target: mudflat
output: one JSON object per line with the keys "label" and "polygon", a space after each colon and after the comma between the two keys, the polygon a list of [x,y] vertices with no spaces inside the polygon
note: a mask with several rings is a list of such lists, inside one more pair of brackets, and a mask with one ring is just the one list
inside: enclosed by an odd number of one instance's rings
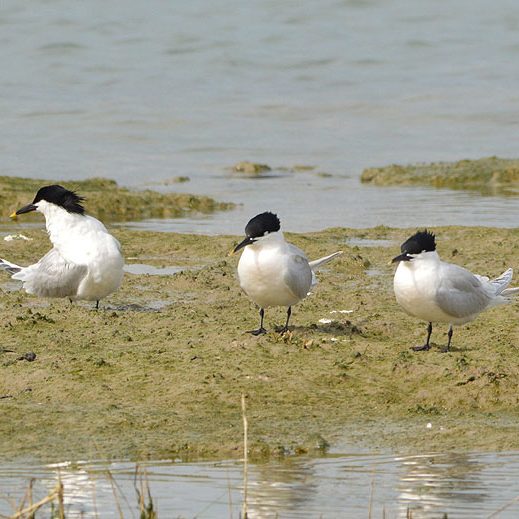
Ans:
{"label": "mudflat", "polygon": [[[48,460],[78,459],[240,456],[242,446],[241,393],[246,395],[251,455],[265,456],[304,453],[352,444],[401,450],[498,450],[519,448],[519,350],[518,303],[514,303],[484,312],[476,321],[455,329],[451,353],[440,353],[446,342],[447,326],[434,326],[431,352],[412,352],[409,347],[424,342],[427,324],[406,315],[395,302],[392,290],[393,267],[388,263],[413,230],[381,227],[364,230],[339,228],[303,235],[285,234],[313,259],[341,249],[345,253],[327,265],[318,275],[320,281],[309,297],[293,308],[291,332],[282,336],[274,328],[284,323],[285,309],[267,309],[265,323],[269,333],[257,338],[245,332],[258,326],[258,311],[241,291],[235,275],[238,257],[226,255],[240,236],[206,236],[113,229],[123,246],[127,264],[183,268],[174,275],[126,274],[120,290],[102,302],[98,312],[91,303],[41,300],[19,291],[6,273],[1,273],[0,328],[0,451],[3,458],[26,457]],[[497,276],[509,266],[519,267],[519,230],[447,227],[435,229],[440,256],[482,275]],[[44,229],[18,228],[29,240],[2,241],[0,256],[21,264],[33,263],[51,247]]]}

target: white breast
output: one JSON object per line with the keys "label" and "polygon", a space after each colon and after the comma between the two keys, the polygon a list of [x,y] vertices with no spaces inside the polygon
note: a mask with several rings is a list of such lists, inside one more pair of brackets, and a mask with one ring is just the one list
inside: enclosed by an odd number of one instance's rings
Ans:
{"label": "white breast", "polygon": [[418,268],[415,262],[420,260],[414,260],[410,262],[401,261],[398,266],[394,278],[394,292],[397,301],[408,314],[428,322],[453,322],[453,318],[442,311],[435,301],[435,296],[438,283],[438,264],[434,262],[421,262]]}
{"label": "white breast", "polygon": [[241,287],[250,298],[258,305],[263,308],[274,306],[291,306],[302,299],[288,286],[286,272],[288,258],[286,248],[286,242],[280,243],[265,244],[261,246],[255,245],[246,247],[241,256],[238,266],[238,275]]}

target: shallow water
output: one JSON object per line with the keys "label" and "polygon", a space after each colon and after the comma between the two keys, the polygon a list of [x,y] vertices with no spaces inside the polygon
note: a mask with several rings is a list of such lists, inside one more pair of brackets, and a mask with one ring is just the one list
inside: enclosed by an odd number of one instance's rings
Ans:
{"label": "shallow water", "polygon": [[133,263],[129,264],[125,264],[124,271],[131,274],[140,275],[172,275],[181,272],[186,269],[186,267],[174,266],[169,266],[157,267],[152,265],[139,263]]}
{"label": "shallow water", "polygon": [[[387,189],[360,185],[357,178],[364,167],[408,162],[517,155],[516,141],[519,75],[514,64],[519,54],[519,15],[515,1],[462,0],[455,3],[369,0],[327,0],[282,3],[266,0],[250,3],[228,0],[221,2],[126,2],[124,7],[95,0],[85,3],[7,1],[3,3],[0,40],[2,44],[0,87],[2,174],[44,178],[73,179],[95,175],[111,177],[126,185],[159,187],[157,183],[182,175],[191,181],[162,188],[204,194],[245,204],[234,213],[170,222],[148,222],[143,225],[189,232],[238,233],[253,214],[268,209],[279,212],[287,229],[301,231],[337,226],[367,227],[380,224],[403,226],[454,224],[517,225],[517,204],[509,200],[421,188]],[[312,171],[275,170],[264,179],[241,178],[226,169],[243,159],[264,162],[275,168],[303,164],[317,167]]]}
{"label": "shallow water", "polygon": [[338,180],[330,191],[321,189],[317,184],[309,193],[290,183],[271,183],[268,196],[260,199],[255,188],[238,196],[221,196],[227,200],[234,199],[244,203],[234,210],[210,215],[194,215],[188,218],[138,221],[121,224],[131,229],[216,235],[221,234],[242,234],[247,221],[256,214],[268,210],[274,211],[280,216],[283,228],[293,232],[318,231],[330,227],[370,228],[379,225],[395,227],[431,227],[449,225],[501,227],[516,227],[519,215],[517,199],[511,198],[483,196],[473,192],[411,187],[378,187],[358,185],[356,180],[348,179],[342,185]]}
{"label": "shallow water", "polygon": [[[519,513],[519,452],[500,453],[430,454],[398,456],[386,454],[337,454],[315,459],[301,457],[284,461],[249,465],[247,509],[251,518],[276,517],[290,518],[305,517],[339,517],[350,518],[367,517],[370,504],[373,518],[382,518],[385,510],[386,518],[405,518],[409,508],[415,518],[437,518],[446,513],[449,518],[477,518],[488,517],[504,508],[496,518],[516,518]],[[127,462],[97,463],[93,461],[49,465],[22,463],[3,464],[0,468],[0,513],[6,514],[12,510],[10,503],[19,503],[31,477],[37,478],[34,490],[34,499],[43,497],[54,487],[59,473],[64,484],[67,517],[96,517],[96,512],[103,518],[118,517],[114,492],[125,516],[136,510],[135,477],[135,464]],[[239,516],[243,500],[243,474],[241,461],[187,463],[166,461],[141,463],[140,468],[145,470],[151,493],[160,517],[230,518]],[[114,477],[114,491],[107,471]]]}
{"label": "shallow water", "polygon": [[[516,0],[487,1],[335,0],[287,2],[264,0],[253,2],[158,1],[118,3],[8,0],[2,4],[0,40],[2,44],[0,86],[2,174],[50,179],[70,179],[104,175],[125,185],[197,193],[242,204],[235,211],[173,220],[151,220],[126,224],[133,228],[213,234],[241,234],[248,219],[262,210],[278,211],[285,229],[299,232],[335,226],[368,227],[381,224],[403,227],[455,224],[512,227],[517,225],[518,200],[467,192],[415,187],[382,188],[360,184],[358,177],[364,167],[423,161],[517,155],[519,70],[515,64],[519,55],[519,13]],[[366,517],[373,487],[374,517],[381,517],[383,505],[391,517],[404,517],[407,506],[417,511],[415,517],[439,517],[444,510],[452,517],[485,517],[518,496],[519,457],[518,453],[404,457],[354,454],[251,466],[250,503],[252,517],[309,515],[328,517]],[[239,515],[241,468],[236,462],[180,464],[163,463],[149,465],[150,484],[162,517],[226,517]],[[108,467],[133,503],[132,463],[88,463],[60,469],[78,511],[93,511],[91,481],[95,478],[98,510],[113,505],[111,486],[99,472]],[[28,463],[0,467],[0,488],[18,499],[29,477],[53,478],[56,470]],[[264,178],[248,178],[231,173],[228,168],[242,159],[264,162],[275,168],[314,164],[316,170],[292,172],[276,169]],[[160,183],[180,175],[191,178],[187,183],[164,185]],[[498,517],[518,517],[516,504]],[[27,224],[6,227],[6,232],[22,232]],[[3,513],[12,510],[3,502]]]}

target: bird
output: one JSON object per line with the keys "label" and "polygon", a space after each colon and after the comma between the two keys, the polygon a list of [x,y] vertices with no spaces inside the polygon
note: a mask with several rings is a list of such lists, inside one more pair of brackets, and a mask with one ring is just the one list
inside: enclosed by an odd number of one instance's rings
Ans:
{"label": "bird", "polygon": [[435,234],[425,229],[414,234],[401,245],[401,254],[392,259],[392,263],[398,263],[394,278],[394,294],[399,305],[410,315],[428,322],[426,341],[424,345],[412,347],[414,351],[429,350],[433,323],[440,322],[449,324],[447,347],[441,351],[447,352],[450,350],[454,325],[460,325],[471,321],[486,309],[509,301],[509,297],[519,293],[519,288],[508,288],[512,280],[514,270],[510,268],[498,277],[492,280],[485,276],[477,275],[458,265],[442,261],[436,250]]}
{"label": "bird", "polygon": [[277,306],[287,307],[287,316],[285,326],[279,331],[283,334],[287,332],[291,313],[292,306],[307,297],[310,287],[317,283],[314,271],[343,252],[339,251],[322,258],[310,262],[303,251],[285,240],[280,228],[280,221],[277,215],[271,212],[264,212],[252,218],[245,227],[245,238],[233,249],[231,255],[244,248],[238,264],[237,271],[240,285],[249,298],[260,307],[260,328],[248,332],[256,336],[267,332],[263,325],[265,308]]}
{"label": "bird", "polygon": [[86,214],[82,203],[85,199],[74,192],[59,185],[48,185],[39,189],[32,203],[24,206],[9,216],[15,219],[20,215],[34,211],[42,213],[45,217],[47,233],[53,246],[51,250],[36,263],[25,267],[20,266],[4,259],[0,259],[0,268],[11,274],[12,279],[21,281],[23,288],[27,293],[42,297],[59,298],[68,298],[72,301],[79,300],[96,301],[96,309],[99,309],[99,301],[118,289],[122,282],[124,261],[120,243],[111,235],[100,221]]}

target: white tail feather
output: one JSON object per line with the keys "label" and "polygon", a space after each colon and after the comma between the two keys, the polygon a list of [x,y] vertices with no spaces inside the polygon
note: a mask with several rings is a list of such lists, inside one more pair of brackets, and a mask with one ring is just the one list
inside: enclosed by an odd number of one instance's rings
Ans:
{"label": "white tail feather", "polygon": [[495,290],[496,296],[501,296],[505,297],[512,296],[519,294],[519,287],[506,288],[511,283],[513,275],[513,269],[509,268],[498,277],[492,280],[485,279],[489,283],[490,283]]}
{"label": "white tail feather", "polygon": [[495,288],[496,295],[506,295],[505,292],[512,293],[514,289],[507,289],[508,285],[511,283],[513,275],[513,269],[509,268],[498,277],[488,282]]}
{"label": "white tail feather", "polygon": [[315,286],[318,282],[315,272],[318,268],[327,263],[333,259],[337,256],[341,255],[344,251],[338,251],[327,256],[309,262],[312,272],[312,280],[311,287]]}
{"label": "white tail feather", "polygon": [[6,271],[10,274],[14,274],[18,272],[23,268],[19,266],[4,259],[0,259],[0,269],[2,269]]}
{"label": "white tail feather", "polygon": [[312,270],[313,271],[317,269],[321,266],[327,263],[333,259],[337,256],[341,255],[344,251],[338,251],[336,252],[331,254],[327,256],[309,262],[309,264]]}

